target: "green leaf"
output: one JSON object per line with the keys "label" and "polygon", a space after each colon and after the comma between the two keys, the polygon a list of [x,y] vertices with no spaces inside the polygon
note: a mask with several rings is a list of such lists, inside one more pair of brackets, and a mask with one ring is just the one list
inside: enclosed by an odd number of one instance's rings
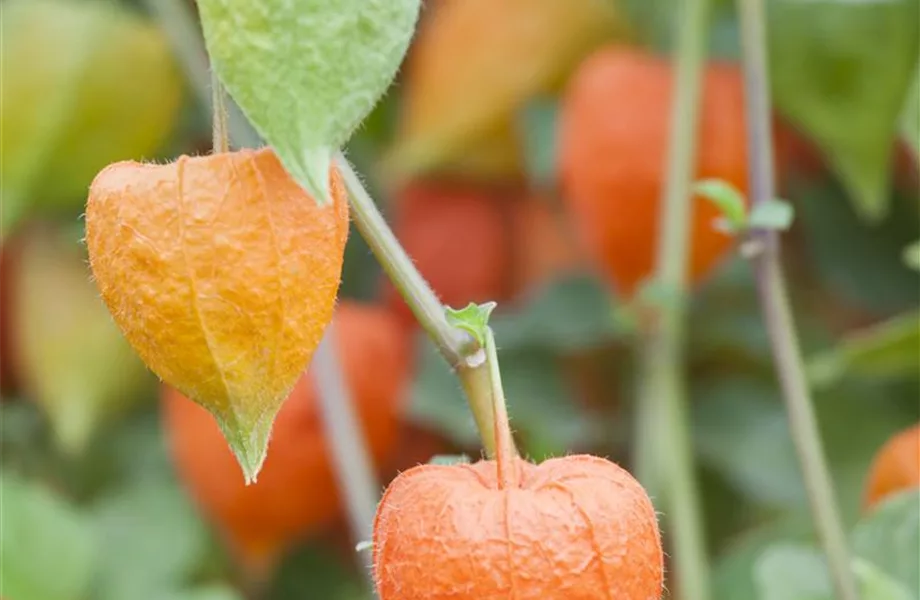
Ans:
{"label": "green leaf", "polygon": [[0,594],[10,600],[86,600],[99,558],[99,548],[91,524],[84,515],[45,488],[27,482],[7,472],[0,475],[0,489],[2,493],[0,504]]}
{"label": "green leaf", "polygon": [[736,187],[721,179],[708,179],[697,182],[694,187],[694,191],[715,205],[721,212],[728,224],[730,232],[742,232],[747,226],[747,209],[743,195]]}
{"label": "green leaf", "polygon": [[519,115],[520,129],[523,133],[524,141],[524,153],[527,171],[529,178],[537,187],[550,188],[555,184],[556,172],[557,132],[558,100],[550,98],[535,98],[525,105]]}
{"label": "green leaf", "polygon": [[748,226],[753,229],[784,231],[790,228],[794,218],[794,209],[790,203],[777,199],[770,199],[765,202],[757,205],[752,208],[748,221]]}
{"label": "green leaf", "polygon": [[538,289],[516,311],[496,314],[492,321],[492,327],[499,345],[503,351],[519,348],[530,347],[562,352],[594,347],[608,343],[615,339],[619,332],[613,321],[610,296],[595,278],[587,274],[578,273],[562,276],[547,283]]}
{"label": "green leaf", "polygon": [[1,98],[0,128],[4,133],[4,149],[0,165],[0,177],[3,181],[2,232],[6,234],[20,217],[33,210],[78,212],[82,209],[91,180],[107,164],[123,159],[151,159],[173,130],[180,109],[182,82],[164,33],[115,3],[99,1],[75,2],[60,0],[5,0],[2,23],[3,50],[0,68],[4,74]]}
{"label": "green leaf", "polygon": [[920,490],[909,490],[895,495],[885,500],[857,524],[852,533],[851,540],[853,551],[862,558],[874,564],[892,578],[910,590],[920,590]]}
{"label": "green leaf", "polygon": [[498,304],[494,302],[489,302],[481,305],[471,303],[466,307],[462,309],[454,309],[450,307],[445,307],[446,316],[449,323],[455,327],[462,329],[471,335],[481,347],[486,344],[485,336],[491,314]]}
{"label": "green leaf", "polygon": [[301,548],[296,552],[287,556],[270,590],[261,597],[267,600],[289,600],[294,598],[332,600],[369,600],[370,596],[363,579],[353,564],[344,563],[326,544],[314,543]]}
{"label": "green leaf", "polygon": [[694,436],[701,461],[720,472],[729,482],[752,499],[765,504],[792,507],[805,506],[807,500],[788,426],[787,418],[774,387],[768,383],[753,379],[737,379],[699,387],[694,390]]}
{"label": "green leaf", "polygon": [[834,348],[811,359],[808,364],[809,377],[814,385],[822,388],[837,384],[849,377],[882,378],[917,377],[920,363],[920,311],[914,311],[893,318],[847,336]]}
{"label": "green leaf", "polygon": [[770,75],[777,108],[814,140],[844,184],[860,217],[875,224],[887,215],[889,208],[890,164],[898,120],[920,56],[920,6],[916,0],[888,0],[881,2],[855,2],[839,0],[773,0],[768,3]]}
{"label": "green leaf", "polygon": [[214,68],[232,96],[258,132],[272,146],[291,175],[321,204],[329,200],[329,172],[334,154],[342,148],[391,84],[414,32],[421,0],[391,0],[386,2],[306,0],[199,0],[198,4],[207,46]]}
{"label": "green leaf", "polygon": [[861,586],[863,597],[867,600],[916,600],[916,595],[912,594],[909,589],[886,574],[877,566],[869,562],[857,558],[853,562],[853,569]]}
{"label": "green leaf", "polygon": [[916,197],[895,195],[889,216],[883,223],[869,225],[859,220],[851,205],[846,202],[835,186],[822,187],[809,186],[797,191],[797,222],[802,231],[802,240],[808,259],[815,264],[817,274],[840,303],[880,314],[890,314],[916,308],[920,284],[920,273],[909,269],[902,261],[904,247],[916,240],[920,234]]}
{"label": "green leaf", "polygon": [[[807,510],[809,505],[784,405],[772,374],[768,372],[761,377],[747,376],[723,377],[709,381],[700,379],[692,386],[694,439],[700,462],[715,470],[751,501],[762,506],[800,511]],[[814,399],[820,433],[843,515],[846,521],[854,523],[859,515],[863,484],[874,454],[891,433],[905,427],[905,416],[899,406],[905,398],[893,397],[867,403],[867,396],[879,393],[877,387],[854,384],[827,394],[817,394]]]}
{"label": "green leaf", "polygon": [[107,552],[99,584],[96,600],[115,600],[156,598],[159,593],[176,588],[203,562],[207,547],[207,533],[201,521],[183,493],[169,481],[143,480],[114,492],[96,503],[93,511],[101,542]]}
{"label": "green leaf", "polygon": [[725,548],[714,564],[714,598],[737,599],[757,598],[757,583],[754,579],[755,566],[763,553],[775,544],[783,542],[807,542],[814,539],[813,520],[809,512],[806,510],[801,512],[786,513],[760,526],[743,533]]}
{"label": "green leaf", "polygon": [[920,271],[920,239],[904,249],[903,256],[904,263],[910,268],[917,271]]}
{"label": "green leaf", "polygon": [[[833,600],[835,595],[824,555],[816,549],[802,545],[783,543],[769,548],[756,563],[755,574],[760,600]],[[900,583],[892,579],[875,565],[863,559],[856,558],[851,562],[863,600],[912,600],[916,598]]]}
{"label": "green leaf", "polygon": [[758,600],[831,600],[833,595],[823,556],[816,550],[806,546],[785,543],[773,546],[762,555],[755,565],[755,579],[759,592]]}
{"label": "green leaf", "polygon": [[229,587],[221,585],[211,585],[213,586],[202,587],[157,595],[154,600],[243,600],[243,596],[235,590]]}

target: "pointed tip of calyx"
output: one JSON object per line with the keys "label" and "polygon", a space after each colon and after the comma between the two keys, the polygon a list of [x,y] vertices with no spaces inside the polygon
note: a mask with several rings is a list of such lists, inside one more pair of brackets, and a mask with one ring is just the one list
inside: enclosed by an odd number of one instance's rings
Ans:
{"label": "pointed tip of calyx", "polygon": [[264,464],[267,454],[270,435],[274,418],[274,414],[269,417],[248,425],[244,419],[233,417],[229,419],[217,419],[224,436],[242,471],[246,485],[255,484]]}
{"label": "pointed tip of calyx", "polygon": [[332,202],[330,183],[330,172],[332,165],[333,149],[328,147],[322,147],[304,150],[298,163],[297,178],[298,182],[313,198],[321,207]]}

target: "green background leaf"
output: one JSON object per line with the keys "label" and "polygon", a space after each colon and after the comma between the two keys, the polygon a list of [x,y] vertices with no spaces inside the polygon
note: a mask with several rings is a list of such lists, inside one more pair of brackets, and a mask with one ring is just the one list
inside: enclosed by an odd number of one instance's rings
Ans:
{"label": "green background leaf", "polygon": [[854,2],[839,0],[771,0],[768,4],[768,23],[770,76],[776,106],[783,114],[809,134],[823,152],[843,183],[860,217],[876,223],[888,214],[891,152],[897,131],[897,123],[920,56],[920,4],[915,0],[887,0],[883,2]]}
{"label": "green background leaf", "polygon": [[11,600],[89,600],[90,587],[97,567],[107,555],[100,554],[103,548],[98,542],[90,520],[66,501],[45,487],[30,483],[8,472],[4,472],[0,477],[2,500],[0,506],[0,571],[0,594]]}

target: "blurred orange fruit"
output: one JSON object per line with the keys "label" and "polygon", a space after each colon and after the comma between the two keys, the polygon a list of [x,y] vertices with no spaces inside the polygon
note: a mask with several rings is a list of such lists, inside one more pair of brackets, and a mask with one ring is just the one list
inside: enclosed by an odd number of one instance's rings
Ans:
{"label": "blurred orange fruit", "polygon": [[273,418],[311,358],[331,317],[340,279],[348,226],[348,209],[345,188],[337,171],[330,173],[333,202],[321,207],[288,175],[273,152],[266,148],[179,159],[164,165],[123,162],[109,166],[98,175],[90,190],[86,215],[86,237],[93,274],[114,319],[143,360],[160,378],[209,410],[215,416],[249,480],[254,479],[262,463]]}
{"label": "blurred orange fruit", "polygon": [[[517,191],[498,187],[488,187],[450,182],[416,181],[402,188],[396,200],[392,225],[394,233],[421,273],[445,305],[461,308],[470,302],[501,301],[510,295],[511,219],[511,204]],[[384,281],[384,299],[406,325],[413,323],[414,318],[408,306],[390,281]]]}
{"label": "blurred orange fruit", "polygon": [[[594,257],[618,293],[630,298],[655,265],[661,194],[664,186],[674,74],[671,63],[636,49],[609,47],[599,51],[584,62],[573,77],[564,98],[560,121],[559,169],[565,200],[587,251]],[[699,179],[717,177],[728,181],[747,195],[746,135],[741,70],[730,64],[710,64],[705,70],[695,177]],[[693,205],[689,275],[693,283],[704,277],[732,246],[732,239],[712,226],[720,212],[709,202],[697,198]]]}
{"label": "blurred orange fruit", "polygon": [[920,423],[893,435],[877,453],[870,469],[864,492],[864,507],[870,509],[892,494],[914,488],[920,487]]}
{"label": "blurred orange fruit", "polygon": [[625,27],[615,3],[608,0],[504,0],[437,0],[423,20],[416,40],[411,48],[403,79],[404,107],[395,144],[384,160],[383,173],[401,181],[436,169],[487,177],[498,177],[521,172],[522,159],[515,123],[516,112],[533,96],[555,90],[579,61],[602,43],[622,35]]}
{"label": "blurred orange fruit", "polygon": [[576,269],[582,262],[583,258],[571,233],[566,214],[561,214],[545,198],[530,195],[515,204],[511,228],[513,240],[512,250],[514,254],[512,271],[513,285],[516,294],[528,292],[563,272]]}
{"label": "blurred orange fruit", "polygon": [[[180,479],[208,519],[215,524],[239,559],[251,572],[265,574],[289,545],[332,524],[340,514],[340,499],[321,420],[321,412],[312,377],[307,373],[300,380],[278,414],[266,462],[257,482],[248,486],[238,477],[236,464],[214,419],[205,410],[166,385],[162,395],[163,418],[171,454]],[[368,449],[378,465],[387,461],[395,449],[400,429],[400,407],[411,370],[408,336],[392,315],[384,308],[344,301],[336,309],[333,330],[341,366],[361,422]]]}

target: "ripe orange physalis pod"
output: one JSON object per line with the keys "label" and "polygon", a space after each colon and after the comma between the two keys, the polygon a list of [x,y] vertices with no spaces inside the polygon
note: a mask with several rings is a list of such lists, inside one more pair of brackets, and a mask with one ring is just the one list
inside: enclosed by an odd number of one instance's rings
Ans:
{"label": "ripe orange physalis pod", "polygon": [[479,600],[513,598],[521,600],[656,600],[662,594],[663,558],[655,512],[643,488],[629,473],[612,463],[594,456],[582,455],[551,459],[537,466],[515,458],[519,479],[512,488],[499,485],[496,461],[481,461],[472,465],[424,465],[408,470],[394,480],[381,501],[374,528],[374,554],[375,576],[381,600],[424,598],[428,600]]}
{"label": "ripe orange physalis pod", "polygon": [[916,424],[892,436],[876,455],[870,470],[864,493],[864,507],[869,510],[893,494],[913,488],[920,488],[920,424]]}
{"label": "ripe orange physalis pod", "polygon": [[429,600],[610,600],[655,600],[661,596],[663,581],[663,554],[655,510],[643,487],[623,468],[596,456],[579,455],[550,459],[537,466],[516,456],[507,419],[491,331],[487,331],[485,346],[491,371],[496,458],[471,464],[424,465],[405,471],[392,482],[380,502],[374,526],[373,545],[375,579],[380,600],[424,599]]}
{"label": "ripe orange physalis pod", "polygon": [[90,190],[86,214],[86,237],[92,271],[104,300],[120,329],[151,370],[167,383],[211,411],[234,452],[248,482],[254,481],[263,463],[273,419],[312,356],[334,311],[348,229],[348,210],[344,186],[337,171],[329,172],[333,202],[320,207],[288,174],[270,148],[188,157],[163,165],[123,162],[110,165],[95,178]]}
{"label": "ripe orange physalis pod", "polygon": [[[560,122],[559,168],[566,206],[583,243],[619,295],[632,299],[652,272],[656,261],[656,244],[670,128],[670,108],[675,87],[673,67],[667,61],[639,50],[611,47],[599,51],[585,61],[572,78],[563,100]],[[699,119],[699,146],[696,153],[696,179],[721,178],[747,197],[746,137],[742,73],[736,65],[710,63],[705,70]],[[730,250],[734,240],[713,225],[721,213],[713,204],[700,198],[694,204],[690,232],[689,281],[699,283]]]}

